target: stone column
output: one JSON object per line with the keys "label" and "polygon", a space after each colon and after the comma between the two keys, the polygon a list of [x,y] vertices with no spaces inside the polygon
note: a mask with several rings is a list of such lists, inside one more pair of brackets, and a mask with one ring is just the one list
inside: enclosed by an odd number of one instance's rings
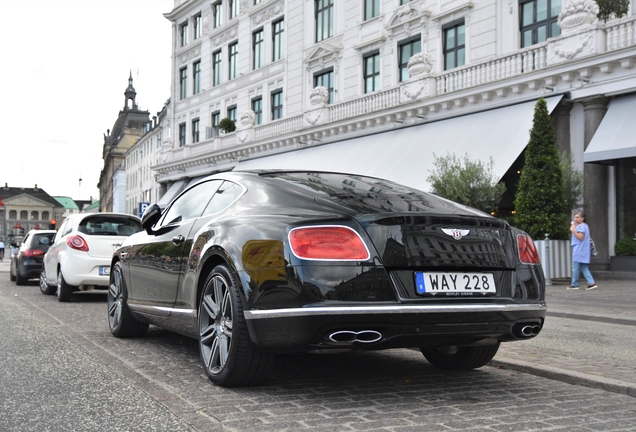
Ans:
{"label": "stone column", "polygon": [[553,111],[551,116],[556,135],[556,144],[559,151],[561,153],[565,151],[569,156],[571,144],[570,121],[570,112],[573,106],[572,102],[568,100],[562,100]]}
{"label": "stone column", "polygon": [[[608,215],[609,201],[608,197],[609,175],[609,170],[607,165],[592,163],[585,163],[584,167],[585,187],[584,201],[585,221],[590,227],[591,235],[594,240],[598,253],[597,257],[592,257],[590,270],[603,271],[609,270],[609,237],[608,232],[609,220]],[[598,96],[581,101],[583,105],[585,118],[584,135],[584,150],[587,148],[607,111],[608,104],[610,99],[602,96]]]}

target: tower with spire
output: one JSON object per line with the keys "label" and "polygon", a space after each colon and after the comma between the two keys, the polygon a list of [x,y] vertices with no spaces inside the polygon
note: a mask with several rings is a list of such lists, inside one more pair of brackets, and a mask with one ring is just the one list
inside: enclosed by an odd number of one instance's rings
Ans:
{"label": "tower with spire", "polygon": [[[137,105],[135,89],[133,85],[132,70],[128,80],[128,85],[124,92],[125,99],[124,106],[120,111],[112,129],[108,129],[104,136],[103,151],[102,155],[104,162],[98,185],[100,192],[100,211],[113,211],[114,207],[118,207],[114,200],[119,199],[114,192],[115,185],[113,179],[122,164],[125,153],[145,132],[148,125],[151,121],[149,111],[142,109]],[[123,189],[125,194],[125,186]]]}

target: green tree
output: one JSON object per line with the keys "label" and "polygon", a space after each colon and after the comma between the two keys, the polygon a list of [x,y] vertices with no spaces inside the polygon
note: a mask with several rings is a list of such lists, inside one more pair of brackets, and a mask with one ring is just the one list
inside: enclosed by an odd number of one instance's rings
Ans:
{"label": "green tree", "polygon": [[620,18],[628,13],[630,0],[595,0],[599,8],[599,12],[597,15],[598,18],[606,23],[609,19],[616,18]]}
{"label": "green tree", "polygon": [[491,157],[489,166],[479,160],[474,161],[469,158],[468,154],[464,155],[463,160],[454,155],[448,155],[444,157],[437,157],[434,153],[435,161],[435,168],[427,179],[432,186],[432,193],[459,203],[487,212],[495,211],[506,189],[504,183],[498,183],[493,171],[494,162]]}
{"label": "green tree", "polygon": [[559,159],[559,154],[556,144],[556,134],[547,107],[546,101],[542,98],[536,102],[533,120],[533,126],[530,132],[530,139],[525,152],[525,163],[520,176],[518,191],[515,200],[515,222],[517,226],[525,231],[535,239],[543,239],[546,232],[551,239],[569,239],[569,220],[568,205],[563,185],[563,175]]}
{"label": "green tree", "polygon": [[228,133],[233,132],[236,130],[236,126],[234,121],[228,118],[223,118],[219,123],[219,127],[224,133]]}
{"label": "green tree", "polygon": [[571,153],[564,151],[560,153],[560,162],[563,178],[563,185],[567,203],[567,207],[570,212],[582,208],[584,191],[584,173],[574,167],[574,159]]}

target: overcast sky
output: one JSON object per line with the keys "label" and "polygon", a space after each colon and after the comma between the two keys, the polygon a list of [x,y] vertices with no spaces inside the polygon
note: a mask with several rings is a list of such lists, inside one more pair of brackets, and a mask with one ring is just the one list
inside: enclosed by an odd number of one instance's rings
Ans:
{"label": "overcast sky", "polygon": [[3,18],[0,27],[0,40],[2,44],[0,118],[0,186],[32,187],[36,184],[52,196],[69,196],[75,199],[100,198],[97,185],[103,164],[102,153],[104,132],[112,127],[125,103],[124,94],[131,70],[138,105],[155,115],[170,96],[171,23],[162,15],[172,10],[174,0],[0,0],[0,9]]}

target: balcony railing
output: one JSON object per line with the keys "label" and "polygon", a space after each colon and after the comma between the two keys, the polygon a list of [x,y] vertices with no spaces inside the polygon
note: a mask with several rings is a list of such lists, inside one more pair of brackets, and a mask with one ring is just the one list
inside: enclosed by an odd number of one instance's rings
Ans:
{"label": "balcony railing", "polygon": [[628,18],[624,18],[605,25],[606,39],[606,50],[609,51],[622,48],[636,44],[636,15]]}

